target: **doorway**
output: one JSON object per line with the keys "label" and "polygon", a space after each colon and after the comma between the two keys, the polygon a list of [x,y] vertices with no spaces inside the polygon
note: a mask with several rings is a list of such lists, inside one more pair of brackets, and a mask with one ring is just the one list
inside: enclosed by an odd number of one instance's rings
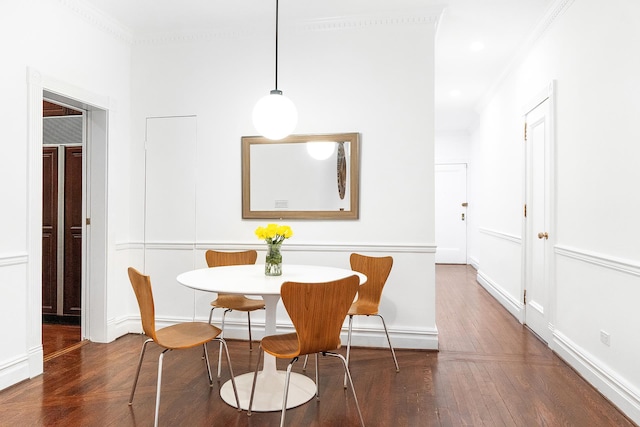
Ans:
{"label": "doorway", "polygon": [[85,113],[66,106],[43,100],[43,145],[42,149],[43,175],[42,187],[43,191],[42,242],[42,318],[43,352],[45,360],[74,346],[81,341],[83,233],[82,221],[83,215],[83,189],[84,163],[83,158]]}
{"label": "doorway", "polygon": [[437,248],[434,261],[439,264],[467,264],[467,185],[466,181],[467,169],[467,163],[458,163],[454,164],[435,164],[435,233]]}
{"label": "doorway", "polygon": [[539,97],[537,102],[525,113],[525,209],[523,230],[524,242],[523,294],[524,312],[524,324],[528,327],[546,343],[550,342],[552,317],[551,318],[552,296],[551,278],[552,274],[552,252],[554,239],[553,214],[554,210],[553,203],[553,134],[552,103],[553,85],[550,86],[549,92]]}

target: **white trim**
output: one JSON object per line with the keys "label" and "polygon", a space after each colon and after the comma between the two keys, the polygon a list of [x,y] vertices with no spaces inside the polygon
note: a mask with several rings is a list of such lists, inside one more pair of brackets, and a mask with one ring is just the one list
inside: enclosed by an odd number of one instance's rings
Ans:
{"label": "white trim", "polygon": [[508,293],[507,291],[494,281],[482,271],[478,269],[476,281],[482,286],[512,314],[522,324],[524,320],[524,306],[521,301],[518,300]]}
{"label": "white trim", "polygon": [[132,32],[123,25],[100,10],[90,5],[89,2],[74,0],[57,0],[65,7],[79,16],[92,26],[112,36],[117,39],[126,43],[131,44],[133,39]]}
{"label": "white trim", "polygon": [[[106,327],[108,220],[107,210],[108,192],[108,106],[115,104],[111,99],[65,82],[42,74],[34,68],[27,66],[28,110],[27,116],[28,178],[27,211],[29,215],[27,249],[29,259],[27,277],[27,344],[30,354],[37,354],[42,342],[41,318],[42,296],[41,286],[42,280],[41,266],[42,246],[42,101],[45,96],[54,101],[61,101],[68,105],[87,111],[88,118],[86,156],[91,165],[87,168],[91,181],[87,186],[86,215],[94,219],[90,228],[83,227],[83,239],[87,239],[89,260],[85,265],[87,273],[83,273],[82,306],[82,336],[97,342],[106,342],[107,331]],[[34,376],[43,372],[42,357],[30,366],[30,375]],[[30,365],[38,357],[30,357]]]}
{"label": "white trim", "polygon": [[[364,252],[397,253],[436,253],[436,245],[395,244],[397,245],[373,244],[363,244],[351,245],[336,243],[321,244],[315,243],[297,243],[295,244],[287,242],[284,246],[287,251],[296,252]],[[250,249],[261,250],[266,250],[265,244],[261,243],[255,243],[249,244],[245,243],[181,242],[146,242],[146,249],[153,250],[205,250],[209,249],[218,250],[246,250]],[[119,250],[134,249],[145,249],[145,245],[140,242],[132,242],[128,243],[122,242],[117,245]]]}
{"label": "white trim", "polygon": [[555,330],[553,333],[553,350],[594,387],[615,405],[626,415],[636,422],[640,422],[640,389],[627,381],[616,373],[605,368],[605,364],[595,358],[559,331]]}
{"label": "white trim", "polygon": [[480,268],[480,261],[475,257],[470,256],[468,259],[469,265],[471,265],[477,272]]}
{"label": "white trim", "polygon": [[136,250],[144,250],[144,243],[142,242],[120,242],[115,244],[115,251]]}
{"label": "white trim", "polygon": [[25,355],[14,359],[6,361],[0,367],[0,390],[2,390],[32,376],[30,375],[31,369],[28,355]]}
{"label": "white trim", "polygon": [[[319,31],[358,31],[376,26],[394,26],[423,25],[437,27],[444,8],[440,6],[429,6],[411,10],[406,10],[395,13],[343,16],[303,20],[286,25],[281,25],[281,30],[290,30],[297,33]],[[213,26],[214,30],[208,29],[201,29],[181,31],[175,31],[142,35],[133,38],[133,44],[150,44],[183,43],[254,36],[264,34],[265,28],[245,23],[239,24],[231,22],[226,24]]]}
{"label": "white trim", "polygon": [[491,236],[499,239],[504,240],[520,245],[522,241],[521,237],[503,232],[482,227],[479,227],[479,232],[483,234]]}
{"label": "white trim", "polygon": [[[438,350],[438,330],[435,328],[421,329],[408,327],[400,329],[388,329],[391,341],[394,349],[404,348],[411,349]],[[379,327],[353,327],[352,340],[352,345],[371,348],[388,348],[388,343],[380,322]],[[113,339],[128,333],[142,333],[141,321],[139,315],[120,318],[116,321],[110,322],[110,329],[119,331],[114,335]],[[247,340],[247,323],[242,321],[228,318],[225,321],[225,337],[234,339]],[[161,328],[185,322],[200,321],[207,322],[209,317],[196,318],[176,317],[156,317],[156,328]],[[252,319],[252,333],[254,341],[264,338],[265,328],[265,322]],[[280,321],[276,327],[279,333],[295,332],[292,323]],[[347,343],[347,328],[346,324],[342,327],[341,339],[343,343]]]}
{"label": "white trim", "polygon": [[19,252],[21,253],[16,253],[0,254],[0,267],[4,267],[25,264],[27,264],[29,260],[28,253],[24,252]]}
{"label": "white trim", "polygon": [[555,248],[555,253],[560,256],[577,260],[597,266],[624,273],[640,277],[640,263],[631,260],[614,257],[604,254],[565,246],[557,245]]}
{"label": "white trim", "polygon": [[[27,247],[28,261],[27,265],[26,314],[26,346],[30,354],[37,353],[37,349],[42,347],[42,211],[42,185],[43,175],[42,152],[42,75],[33,68],[27,67],[26,71],[27,83],[27,198]],[[34,357],[27,357],[28,367],[28,377],[32,378],[43,373],[43,358],[38,359]]]}

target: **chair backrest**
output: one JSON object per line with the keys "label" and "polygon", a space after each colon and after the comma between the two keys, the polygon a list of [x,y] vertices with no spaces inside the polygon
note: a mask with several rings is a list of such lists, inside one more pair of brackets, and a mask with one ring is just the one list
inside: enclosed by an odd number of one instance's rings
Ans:
{"label": "chair backrest", "polygon": [[340,338],[341,329],[349,309],[358,290],[359,284],[359,277],[354,275],[346,278],[330,282],[318,283],[285,282],[281,287],[281,299],[292,321],[298,336],[299,346],[299,355],[311,354],[323,351],[330,351],[338,349],[341,345]]}
{"label": "chair backrest", "polygon": [[391,256],[379,257],[373,257],[352,253],[350,257],[350,263],[352,270],[365,274],[368,280],[358,288],[358,301],[361,303],[368,303],[378,307],[384,287],[391,270],[393,263],[393,259]]}
{"label": "chair backrest", "polygon": [[128,267],[128,272],[129,278],[136,296],[140,311],[143,330],[144,334],[155,341],[156,341],[155,317],[155,312],[153,296],[150,278],[148,275],[144,275],[132,267]]}
{"label": "chair backrest", "polygon": [[205,254],[206,262],[209,267],[215,267],[237,265],[255,264],[257,257],[257,251],[253,250],[230,252],[226,252],[210,250],[207,250]]}
{"label": "chair backrest", "polygon": [[[223,251],[207,250],[205,256],[208,267],[216,267],[238,265],[244,265],[255,264],[257,257],[257,251],[253,250],[228,252]],[[217,303],[221,305],[232,304],[246,298],[244,296],[231,294],[218,293]]]}

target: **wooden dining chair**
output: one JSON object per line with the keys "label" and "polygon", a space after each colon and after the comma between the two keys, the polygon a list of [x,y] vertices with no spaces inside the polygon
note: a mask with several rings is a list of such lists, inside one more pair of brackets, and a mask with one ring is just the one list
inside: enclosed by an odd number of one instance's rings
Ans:
{"label": "wooden dining chair", "polygon": [[234,376],[227,346],[223,338],[219,336],[222,330],[208,323],[200,322],[189,322],[177,324],[156,330],[155,321],[155,309],[150,277],[142,274],[131,266],[127,272],[138,302],[142,323],[143,331],[149,338],[143,343],[128,405],[132,404],[147,344],[153,342],[164,348],[159,357],[157,379],[156,399],[154,425],[158,425],[163,360],[164,356],[168,351],[192,348],[201,345],[203,346],[209,385],[213,384],[206,344],[211,341],[219,341],[226,351],[227,362],[238,409],[240,406]]}
{"label": "wooden dining chair", "polygon": [[[280,427],[284,426],[290,376],[293,364],[298,360],[299,356],[311,354],[336,357],[342,361],[345,375],[350,384],[361,425],[364,427],[364,423],[346,360],[341,354],[334,352],[341,347],[340,334],[346,315],[359,287],[359,277],[354,275],[343,279],[321,283],[284,282],[281,287],[281,298],[295,329],[295,333],[265,336],[261,342],[248,409],[248,416],[251,413],[257,378],[263,351],[277,358],[291,358],[286,371]],[[318,367],[316,362],[315,378],[316,388],[316,398],[319,398]]]}
{"label": "wooden dining chair", "polygon": [[[250,312],[265,308],[265,302],[261,299],[250,299],[243,295],[218,293],[217,298],[210,303],[212,307],[210,311],[209,319],[209,323],[211,323],[214,309],[219,308],[224,309],[222,317],[221,327],[224,337],[225,318],[227,313],[234,310],[239,311],[246,312],[248,321],[249,348],[252,352],[251,319]],[[257,251],[253,250],[229,252],[210,250],[205,251],[205,258],[209,268],[224,266],[255,264],[257,257]],[[220,369],[221,353],[219,353],[219,359],[217,376],[220,377]]]}
{"label": "wooden dining chair", "polygon": [[[351,306],[348,311],[349,320],[348,325],[348,334],[346,360],[348,365],[349,363],[352,333],[352,324],[354,316],[376,316],[380,318],[382,323],[397,372],[399,372],[399,367],[383,316],[378,311],[382,293],[393,264],[393,259],[391,256],[379,257],[373,257],[352,253],[350,257],[350,264],[353,271],[359,272],[365,274],[367,278],[366,282],[359,287],[358,292],[357,299]],[[346,388],[346,378],[343,386]]]}

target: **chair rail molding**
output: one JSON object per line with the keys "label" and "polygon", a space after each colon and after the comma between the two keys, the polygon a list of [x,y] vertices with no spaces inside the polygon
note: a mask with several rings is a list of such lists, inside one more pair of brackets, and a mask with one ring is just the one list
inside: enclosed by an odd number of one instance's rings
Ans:
{"label": "chair rail molding", "polygon": [[3,267],[16,265],[27,264],[28,262],[28,252],[18,252],[16,253],[0,253],[0,267]]}
{"label": "chair rail molding", "polygon": [[520,244],[522,243],[522,237],[514,235],[495,230],[489,229],[490,228],[479,227],[479,232],[483,234],[504,240],[509,241],[513,243]]}
{"label": "chair rail molding", "polygon": [[557,245],[554,248],[556,255],[577,260],[594,265],[640,277],[640,263],[636,261],[610,256],[606,254],[589,251],[567,246]]}

